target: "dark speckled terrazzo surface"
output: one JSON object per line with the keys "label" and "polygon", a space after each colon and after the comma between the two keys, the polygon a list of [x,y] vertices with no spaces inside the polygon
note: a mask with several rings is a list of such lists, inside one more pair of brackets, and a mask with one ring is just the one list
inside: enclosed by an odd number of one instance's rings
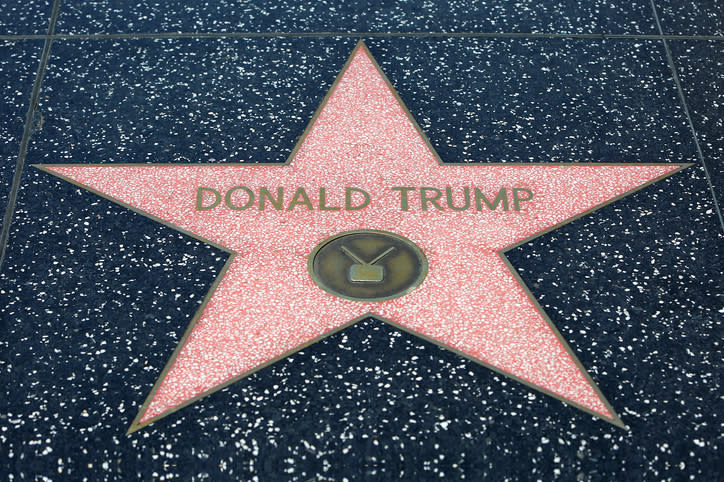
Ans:
{"label": "dark speckled terrazzo surface", "polygon": [[[30,167],[31,163],[284,161],[357,41],[358,37],[53,39],[39,96],[0,278],[0,472],[6,479],[95,480],[156,479],[213,480],[457,480],[721,480],[721,414],[722,227],[712,191],[722,197],[722,69],[724,40],[635,38],[439,38],[421,37],[364,39],[445,162],[691,162],[692,167],[507,253],[510,260],[630,430],[622,430],[379,321],[369,318],[127,437],[126,430],[225,261],[227,254]],[[60,4],[57,33],[94,33],[369,31],[456,31],[656,34],[656,18],[649,2],[435,2],[354,4],[290,2],[183,5],[170,2],[77,2]],[[19,38],[0,46],[2,86],[2,203],[6,204],[43,41]],[[721,35],[721,3],[655,1],[664,34]],[[21,13],[12,1],[0,13],[0,35],[44,33],[51,5],[30,2]],[[695,132],[691,128],[666,55],[669,47]]]}
{"label": "dark speckled terrazzo surface", "polygon": [[693,35],[715,35],[720,36],[724,35],[724,3],[720,0],[696,0],[692,1],[680,0],[656,0],[657,8],[664,32],[668,34]]}
{"label": "dark speckled terrazzo surface", "polygon": [[692,120],[698,133],[700,144],[718,200],[724,198],[724,102],[721,97],[724,87],[724,44],[717,42],[671,41],[672,52],[675,57],[684,93],[691,111]]}
{"label": "dark speckled terrazzo surface", "polygon": [[48,28],[51,15],[51,6],[53,2],[49,0],[4,0],[0,5],[2,11],[0,14],[0,35],[11,34],[45,34]]}
{"label": "dark speckled terrazzo surface", "polygon": [[[23,136],[24,127],[34,78],[37,68],[42,47],[42,42],[25,40],[13,42],[0,42],[0,113],[0,138],[2,142],[0,146],[0,202],[4,208],[7,204],[11,185],[17,160],[20,142]],[[39,128],[41,121],[40,116],[34,125]]]}
{"label": "dark speckled terrazzo surface", "polygon": [[[332,38],[324,39],[166,39],[61,41],[56,43],[38,108],[45,116],[45,136],[33,136],[28,159],[32,162],[183,162],[220,161],[283,162],[331,84],[354,45],[354,39]],[[554,161],[561,162],[689,162],[695,160],[695,147],[667,65],[663,45],[657,41],[554,39],[380,39],[369,41],[370,48],[443,159],[452,162]]]}
{"label": "dark speckled terrazzo surface", "polygon": [[655,24],[648,1],[642,0],[615,3],[599,0],[584,2],[565,0],[546,2],[527,0],[516,2],[497,0],[482,2],[469,0],[459,1],[429,0],[425,2],[384,0],[374,2],[314,0],[300,1],[288,0],[280,1],[204,2],[193,4],[165,1],[144,2],[140,5],[118,0],[107,0],[98,2],[74,2],[65,7],[59,18],[58,31],[73,33],[164,32],[411,32],[495,32],[636,33],[640,34],[655,33]]}
{"label": "dark speckled terrazzo surface", "polygon": [[143,39],[139,40],[94,40],[58,42],[53,50],[57,53],[49,63],[44,92],[41,96],[39,110],[48,113],[52,120],[47,125],[47,135],[33,137],[31,162],[185,162],[216,161],[284,162],[355,44],[347,39]]}

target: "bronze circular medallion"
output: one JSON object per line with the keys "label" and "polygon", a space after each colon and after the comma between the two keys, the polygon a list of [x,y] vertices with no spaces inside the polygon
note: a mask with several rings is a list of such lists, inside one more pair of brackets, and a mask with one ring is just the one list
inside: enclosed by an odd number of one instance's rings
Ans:
{"label": "bronze circular medallion", "polygon": [[400,297],[410,292],[422,283],[427,273],[428,265],[425,255],[413,242],[399,235],[390,232],[371,230],[360,230],[340,233],[325,240],[314,249],[309,258],[308,267],[311,277],[318,286],[329,293],[343,298],[360,301],[380,301]]}

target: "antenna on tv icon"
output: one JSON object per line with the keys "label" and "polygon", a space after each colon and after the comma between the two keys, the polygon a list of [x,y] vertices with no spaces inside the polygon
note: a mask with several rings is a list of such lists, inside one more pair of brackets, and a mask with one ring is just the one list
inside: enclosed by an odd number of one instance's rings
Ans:
{"label": "antenna on tv icon", "polygon": [[354,253],[344,246],[340,249],[357,263],[349,267],[348,277],[350,281],[354,282],[373,283],[382,282],[384,278],[384,268],[375,264],[396,248],[390,247],[370,262],[365,262],[362,260]]}

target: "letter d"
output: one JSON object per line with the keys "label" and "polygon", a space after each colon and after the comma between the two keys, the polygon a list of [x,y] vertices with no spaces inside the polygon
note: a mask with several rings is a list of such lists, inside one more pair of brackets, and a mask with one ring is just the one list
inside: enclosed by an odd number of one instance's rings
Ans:
{"label": "letter d", "polygon": [[[219,204],[221,200],[221,194],[217,191],[215,189],[203,187],[199,187],[197,190],[196,203],[196,211],[209,210],[215,208]],[[214,193],[215,197],[215,201],[211,205],[207,206],[203,206],[203,200],[204,192]]]}
{"label": "letter d", "polygon": [[[345,210],[350,211],[359,210],[365,208],[370,202],[370,195],[365,191],[361,189],[352,187],[348,187],[345,191]],[[362,194],[364,198],[364,200],[361,204],[357,205],[352,205],[352,193],[355,192]]]}

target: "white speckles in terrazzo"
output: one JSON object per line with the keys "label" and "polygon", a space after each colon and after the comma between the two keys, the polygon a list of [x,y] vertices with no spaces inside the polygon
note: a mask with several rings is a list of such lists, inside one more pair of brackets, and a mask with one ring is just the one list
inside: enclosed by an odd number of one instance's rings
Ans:
{"label": "white speckles in terrazzo", "polygon": [[[409,1],[357,2],[350,0],[317,0],[309,3],[292,0],[260,1],[243,3],[202,1],[182,5],[166,0],[130,4],[108,0],[102,0],[91,4],[80,2],[68,4],[65,15],[59,19],[59,29],[73,33],[105,33],[145,31],[214,32],[237,32],[244,31],[267,32],[390,32],[411,31],[482,32],[546,32],[599,33],[603,32],[624,33],[654,33],[655,25],[650,16],[648,3],[640,0],[618,4],[603,0],[592,0],[585,2],[523,0],[512,3],[506,0],[468,1],[453,2],[442,0],[429,0],[423,3]],[[330,25],[330,12],[333,21]]]}
{"label": "white speckles in terrazzo", "polygon": [[[544,317],[498,254],[501,250],[676,170],[678,165],[509,165],[441,166],[383,80],[364,47],[359,49],[290,164],[281,166],[181,166],[45,166],[48,170],[237,253],[164,377],[159,382],[138,421],[142,425],[325,334],[366,313],[373,313],[609,420],[616,419]],[[402,298],[373,303],[342,300],[319,289],[306,273],[307,256],[320,241],[336,233],[358,229],[390,230],[414,241],[429,258],[429,274],[421,286]],[[331,204],[343,202],[339,190],[344,187],[362,187],[372,196],[369,206],[362,210],[325,212],[298,206],[292,210],[233,210],[222,207],[199,211],[196,206],[197,188],[208,187],[223,192],[240,184],[256,192],[262,187],[283,186],[288,197],[300,186],[305,187],[313,205],[319,205],[318,186],[328,186]],[[390,189],[395,186],[454,187],[459,196],[463,187],[477,188],[493,197],[502,188],[526,188],[535,195],[518,210],[469,209],[465,211],[422,209],[418,199],[411,193],[409,210],[401,210],[399,194]]]}
{"label": "white speckles in terrazzo", "polygon": [[[18,146],[23,136],[23,124],[21,120],[27,110],[27,90],[32,84],[32,70],[24,68],[27,64],[38,63],[42,48],[42,44],[13,44],[6,42],[0,44],[0,110],[3,114],[0,118],[0,171],[0,206],[6,207],[13,178],[18,152]],[[35,121],[40,123],[40,118]]]}

